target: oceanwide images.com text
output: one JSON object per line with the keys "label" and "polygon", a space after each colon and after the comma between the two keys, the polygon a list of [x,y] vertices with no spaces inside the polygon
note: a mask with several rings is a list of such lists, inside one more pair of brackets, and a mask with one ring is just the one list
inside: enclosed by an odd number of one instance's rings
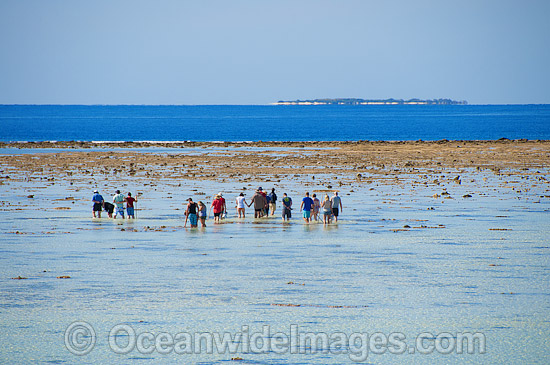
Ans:
{"label": "oceanwide images.com text", "polygon": [[[405,354],[486,354],[486,339],[484,333],[458,332],[448,332],[434,333],[427,331],[416,335],[412,340],[400,332],[385,333],[379,332],[305,332],[295,324],[290,325],[288,333],[272,331],[269,325],[263,325],[261,331],[252,331],[248,325],[242,325],[240,332],[179,332],[175,333],[139,331],[127,324],[118,324],[113,326],[104,340],[108,343],[109,350],[118,354],[128,354],[134,351],[143,354],[157,353],[162,355],[175,354],[181,355],[190,354],[327,354],[337,355],[347,354],[350,360],[357,362],[365,362],[370,354],[380,355],[387,353],[398,355]],[[67,350],[76,355],[82,356],[90,353],[95,347],[97,340],[95,329],[87,322],[79,321],[71,323],[66,329],[64,339]]]}

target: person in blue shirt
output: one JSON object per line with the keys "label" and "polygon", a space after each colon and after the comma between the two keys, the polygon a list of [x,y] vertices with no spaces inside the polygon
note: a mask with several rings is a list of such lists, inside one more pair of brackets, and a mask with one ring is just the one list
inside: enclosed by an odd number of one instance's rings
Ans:
{"label": "person in blue shirt", "polygon": [[97,213],[97,217],[101,219],[101,212],[103,208],[104,200],[104,198],[99,194],[98,190],[94,190],[92,198],[93,204],[93,217],[96,218],[96,211]]}
{"label": "person in blue shirt", "polygon": [[264,190],[263,192],[265,195],[266,201],[266,205],[264,209],[266,219],[269,215],[269,208],[271,200],[271,196],[266,194],[268,193]]}
{"label": "person in blue shirt", "polygon": [[308,223],[310,222],[311,218],[311,209],[313,204],[314,204],[313,200],[309,197],[309,192],[305,192],[305,196],[302,200],[301,206],[300,208],[303,212],[303,219]]}

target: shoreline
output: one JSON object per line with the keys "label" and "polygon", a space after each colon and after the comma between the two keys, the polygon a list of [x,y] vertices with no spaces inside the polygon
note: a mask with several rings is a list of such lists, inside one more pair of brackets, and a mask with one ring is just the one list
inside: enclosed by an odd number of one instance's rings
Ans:
{"label": "shoreline", "polygon": [[385,140],[375,141],[369,140],[347,141],[18,141],[0,142],[0,148],[16,148],[21,149],[44,148],[58,148],[62,149],[77,148],[147,148],[152,147],[175,148],[198,147],[285,147],[314,148],[326,146],[337,147],[357,146],[396,145],[444,145],[460,143],[467,145],[484,144],[495,144],[528,143],[549,144],[550,140],[543,140],[515,139],[502,138],[495,140],[448,140],[446,139],[429,141],[423,140]]}

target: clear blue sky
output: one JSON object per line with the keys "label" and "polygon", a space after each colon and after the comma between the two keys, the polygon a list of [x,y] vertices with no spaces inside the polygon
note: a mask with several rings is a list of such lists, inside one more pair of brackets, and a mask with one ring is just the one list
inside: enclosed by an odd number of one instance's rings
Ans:
{"label": "clear blue sky", "polygon": [[130,0],[0,0],[0,104],[266,104],[279,100],[333,97],[386,98],[451,98],[477,104],[550,103],[550,0],[403,0],[271,1],[249,0],[153,0],[148,1]]}

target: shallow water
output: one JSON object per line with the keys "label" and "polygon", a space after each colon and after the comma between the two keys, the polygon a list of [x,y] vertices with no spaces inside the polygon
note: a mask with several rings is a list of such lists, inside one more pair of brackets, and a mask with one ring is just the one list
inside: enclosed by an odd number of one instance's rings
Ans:
{"label": "shallow water", "polygon": [[[340,222],[334,225],[304,224],[295,208],[291,224],[283,224],[279,217],[254,220],[249,209],[245,220],[236,219],[230,202],[243,188],[234,184],[199,181],[162,181],[156,186],[141,187],[136,181],[120,182],[120,189],[141,192],[137,220],[91,219],[89,191],[62,181],[47,185],[14,177],[1,185],[0,239],[0,358],[2,362],[89,363],[135,363],[147,358],[162,363],[221,363],[240,356],[244,363],[324,364],[351,363],[360,348],[349,345],[338,351],[323,346],[316,354],[269,351],[265,353],[247,353],[239,352],[184,354],[141,353],[136,349],[127,354],[115,354],[108,343],[109,332],[116,324],[128,324],[138,333],[218,332],[241,333],[246,325],[250,333],[261,332],[269,324],[271,337],[278,331],[291,336],[293,324],[302,332],[327,333],[403,333],[407,347],[405,354],[376,354],[369,348],[366,363],[547,363],[549,359],[550,312],[549,211],[548,185],[490,173],[479,174],[462,171],[462,185],[446,183],[441,186],[414,184],[418,176],[400,176],[399,185],[358,182],[341,190],[344,207]],[[473,332],[485,334],[486,354],[409,353],[417,335],[425,331],[431,334]],[[205,229],[183,228],[183,200],[192,195],[196,200],[211,201],[203,192],[224,191],[231,215],[222,225],[209,220]],[[81,357],[70,353],[63,342],[66,329],[75,321],[89,322],[98,336],[93,351]],[[277,184],[279,198],[287,191],[297,205],[305,189],[314,190],[317,186],[287,181]],[[454,199],[432,198],[445,187]],[[105,182],[104,198],[116,182]],[[67,274],[71,279],[56,279]],[[26,280],[11,280],[20,275]]]}
{"label": "shallow water", "polygon": [[116,147],[107,147],[73,148],[13,148],[15,147],[0,148],[0,155],[10,155],[27,154],[48,153],[77,152],[134,152],[158,154],[171,154],[200,155],[206,153],[225,153],[235,151],[272,152],[290,151],[301,152],[311,150],[324,150],[337,149],[334,147],[317,147],[313,148],[299,147],[251,147],[244,144],[237,147],[232,146],[214,147],[210,146],[192,147],[140,147],[136,148]]}

